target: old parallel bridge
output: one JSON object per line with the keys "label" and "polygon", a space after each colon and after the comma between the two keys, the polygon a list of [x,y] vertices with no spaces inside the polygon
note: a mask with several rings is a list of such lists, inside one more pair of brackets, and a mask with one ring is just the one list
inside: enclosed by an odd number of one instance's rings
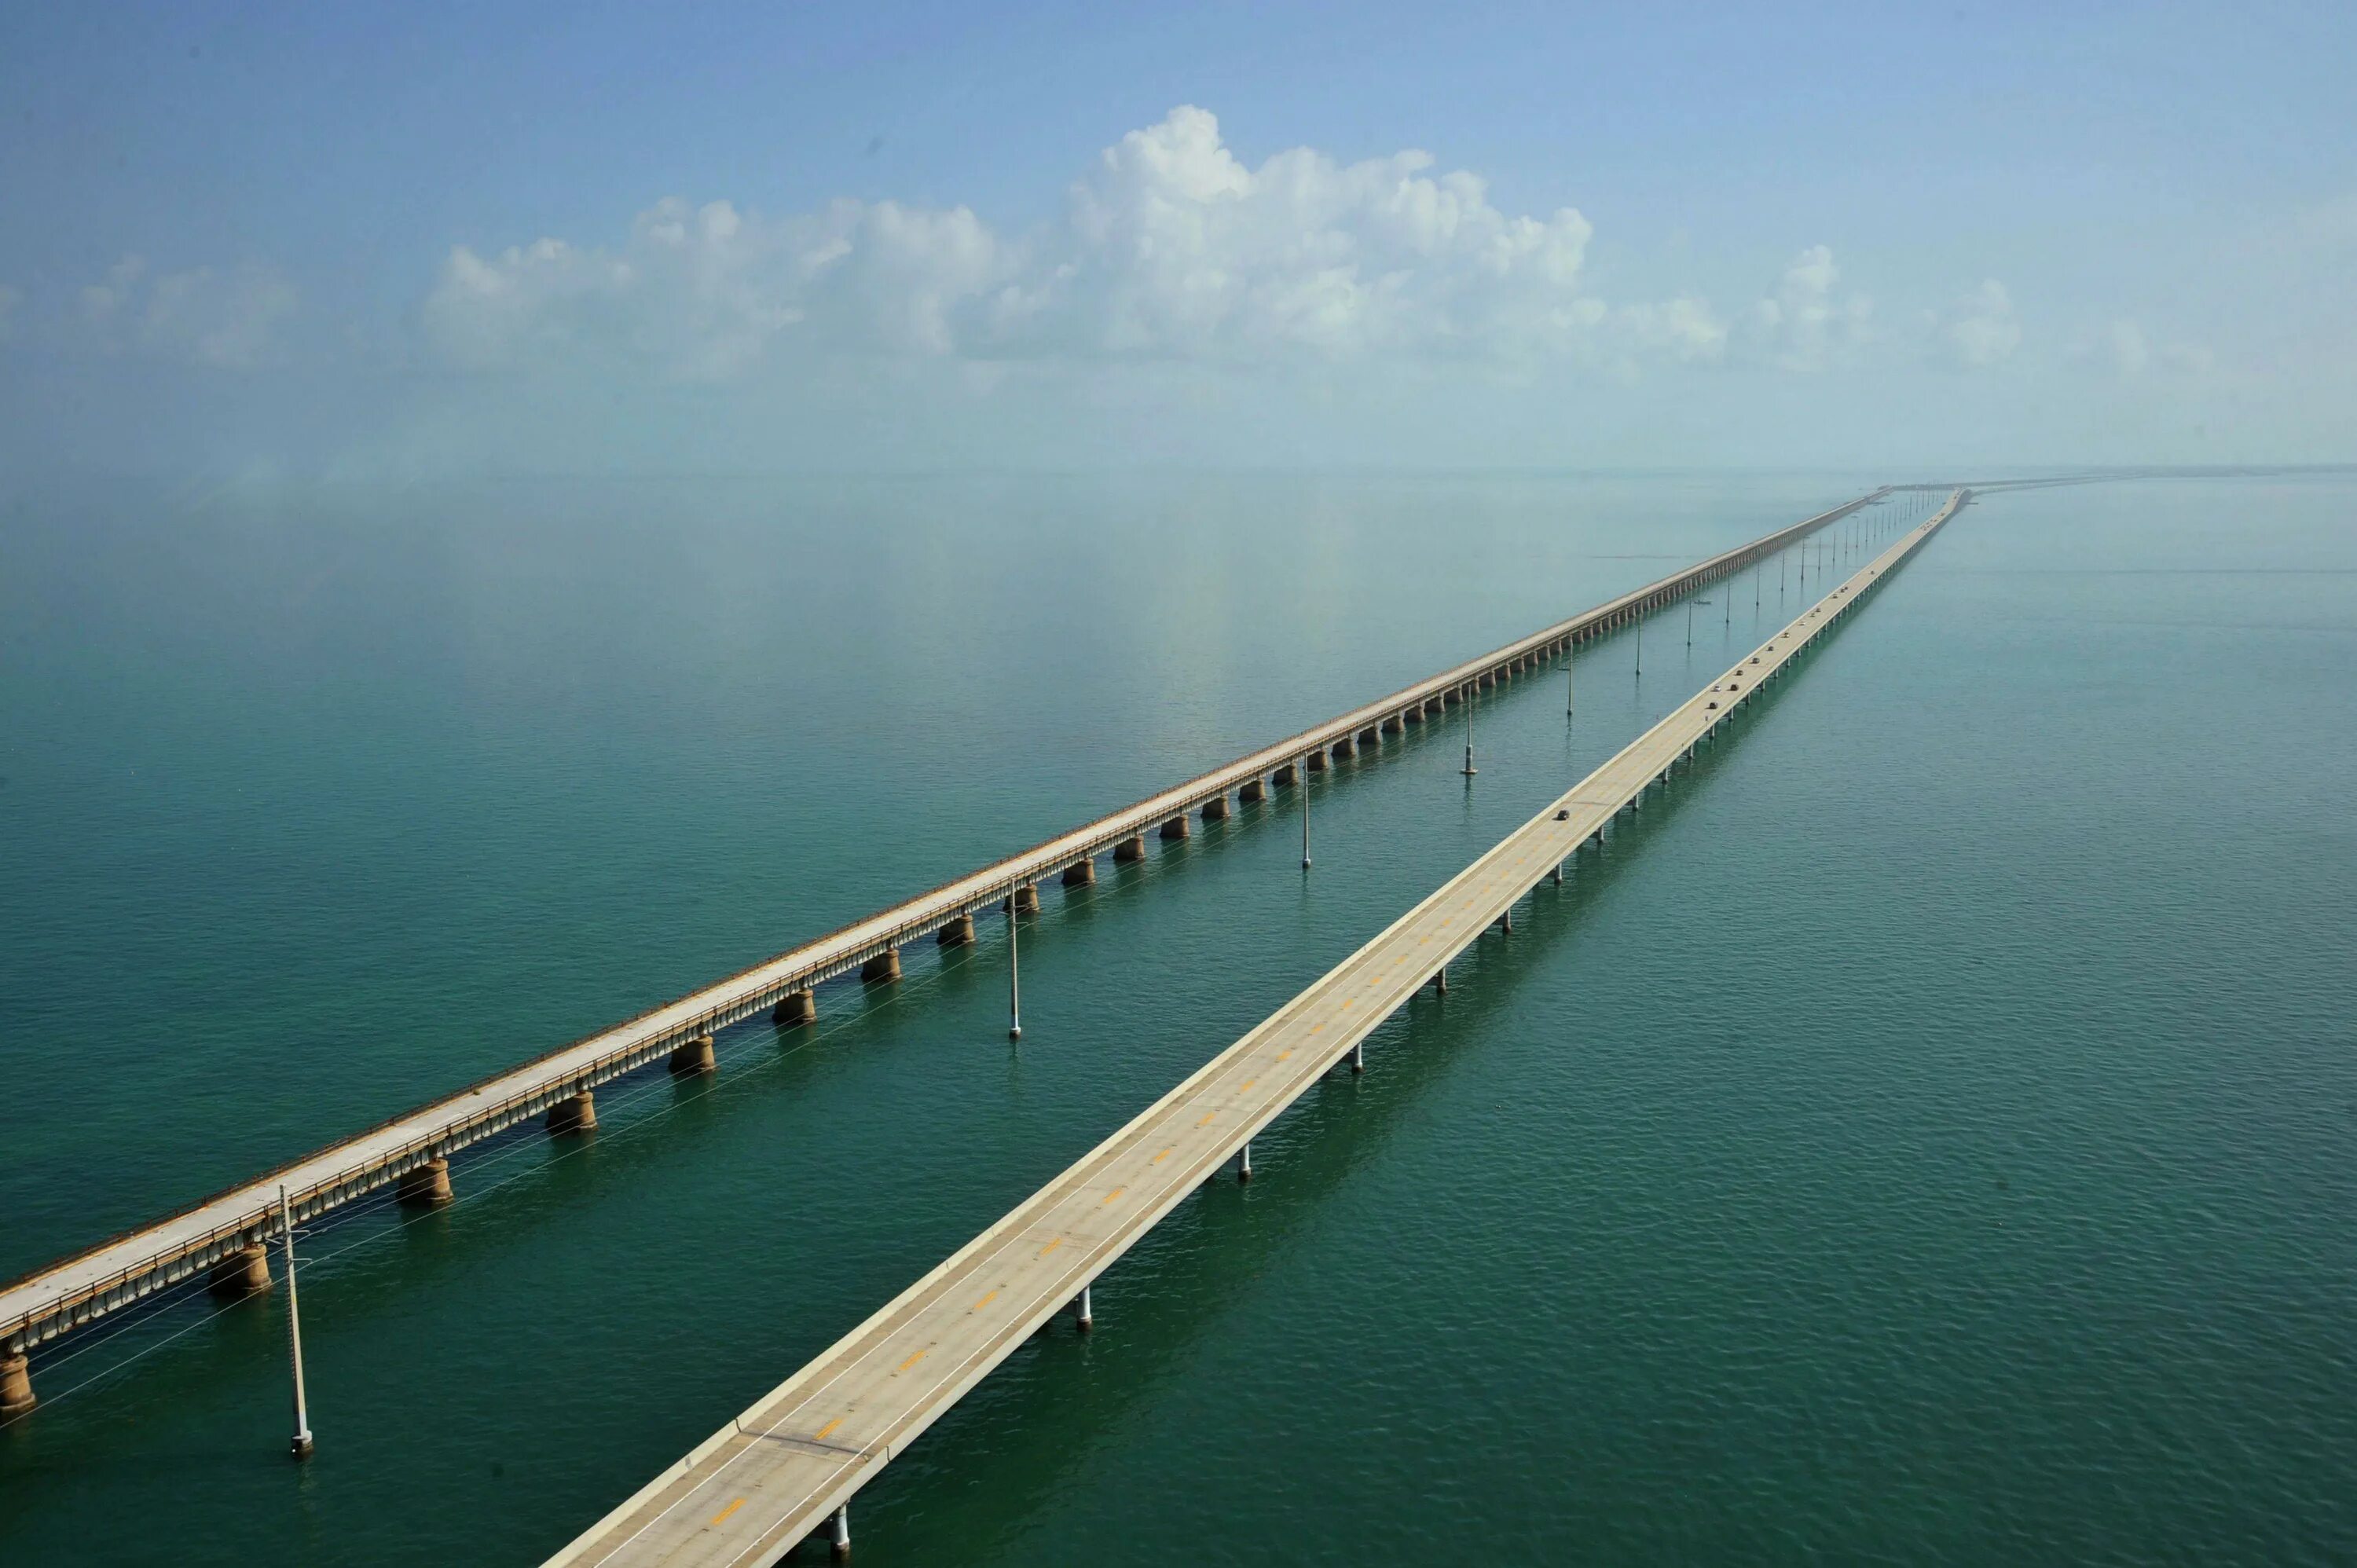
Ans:
{"label": "old parallel bridge", "polygon": [[270,1284],[265,1246],[289,1229],[395,1183],[403,1201],[424,1205],[450,1200],[450,1155],[535,1118],[559,1134],[594,1127],[596,1088],[664,1058],[677,1072],[713,1070],[715,1031],[765,1013],[781,1027],[813,1022],[818,985],[855,972],[869,983],[898,980],[903,946],[931,937],[945,947],[972,940],[976,912],[1037,909],[1039,882],[1054,876],[1069,886],[1093,882],[1097,858],[1142,859],[1150,837],[1186,838],[1191,816],[1214,821],[1337,760],[1442,715],[1447,710],[1788,547],[1890,494],[1889,486],[1698,564],[810,942],[667,1004],[473,1085],[0,1287],[0,1419],[22,1414],[35,1403],[28,1350],[200,1274],[224,1296],[259,1291]]}

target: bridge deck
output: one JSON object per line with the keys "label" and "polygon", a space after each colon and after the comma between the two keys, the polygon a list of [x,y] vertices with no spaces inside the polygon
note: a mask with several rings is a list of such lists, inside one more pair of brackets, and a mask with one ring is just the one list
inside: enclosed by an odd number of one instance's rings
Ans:
{"label": "bridge deck", "polygon": [[1438,971],[1702,741],[1945,521],[1964,499],[1960,490],[1947,504],[1415,908],[549,1560],[550,1568],[662,1564],[667,1568],[767,1563],[819,1529],[851,1495],[1356,1046]]}
{"label": "bridge deck", "polygon": [[931,934],[963,914],[996,907],[1016,886],[1038,881],[1308,756],[1436,699],[1447,701],[1527,660],[1546,657],[1741,568],[1878,499],[1880,489],[1680,572],[808,943],[674,1002],[529,1062],[140,1229],[47,1266],[0,1288],[0,1352],[15,1354],[201,1272],[243,1246],[275,1235],[281,1186],[298,1222],[388,1184],[420,1165],[544,1112],[558,1102],[647,1065],[684,1040],[763,1013],[788,994],[859,969],[866,961]]}

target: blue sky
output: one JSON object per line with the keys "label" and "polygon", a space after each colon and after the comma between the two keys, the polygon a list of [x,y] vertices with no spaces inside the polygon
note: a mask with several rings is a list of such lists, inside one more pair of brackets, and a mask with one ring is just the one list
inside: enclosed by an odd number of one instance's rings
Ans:
{"label": "blue sky", "polygon": [[2347,460],[2357,456],[2357,6],[2189,6],[1442,7],[28,5],[0,5],[0,465],[348,475],[1197,464],[1622,466]]}

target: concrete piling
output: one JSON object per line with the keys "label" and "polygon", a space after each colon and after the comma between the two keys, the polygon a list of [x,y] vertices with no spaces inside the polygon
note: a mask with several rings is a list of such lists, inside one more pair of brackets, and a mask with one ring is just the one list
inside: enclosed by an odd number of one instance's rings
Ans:
{"label": "concrete piling", "polygon": [[1183,840],[1190,836],[1189,820],[1183,812],[1162,823],[1158,835],[1165,841]]}
{"label": "concrete piling", "polygon": [[267,1292],[272,1286],[265,1245],[253,1241],[212,1263],[207,1286],[211,1294],[224,1300],[237,1300]]}
{"label": "concrete piling", "polygon": [[550,1107],[545,1119],[545,1130],[553,1135],[589,1133],[597,1127],[597,1120],[592,1091],[585,1089]]}
{"label": "concrete piling", "polygon": [[1325,752],[1321,749],[1310,751],[1305,761],[1305,767],[1308,772],[1320,772],[1328,770],[1329,765]]}
{"label": "concrete piling", "polygon": [[398,1201],[408,1207],[437,1207],[450,1203],[454,1197],[448,1174],[448,1163],[446,1157],[436,1156],[405,1173],[401,1178],[397,1189]]}
{"label": "concrete piling", "polygon": [[898,950],[888,950],[869,959],[863,963],[860,974],[861,981],[869,983],[897,983],[901,977],[901,966]]}
{"label": "concrete piling", "polygon": [[0,1419],[12,1418],[32,1410],[38,1402],[30,1382],[28,1357],[20,1351],[10,1351],[0,1355]]}
{"label": "concrete piling", "polygon": [[937,935],[937,945],[942,948],[952,948],[972,944],[976,939],[972,913],[965,913],[955,917],[942,928]]}
{"label": "concrete piling", "polygon": [[1256,777],[1246,781],[1240,789],[1238,794],[1239,804],[1252,804],[1263,801],[1266,795],[1266,786],[1263,779]]}
{"label": "concrete piling", "polygon": [[1207,822],[1227,820],[1231,812],[1231,806],[1226,795],[1222,793],[1205,800],[1200,807],[1201,819]]}
{"label": "concrete piling", "polygon": [[1251,1145],[1248,1140],[1242,1147],[1239,1154],[1238,1173],[1239,1183],[1249,1183],[1253,1176],[1251,1158]]}
{"label": "concrete piling", "polygon": [[778,1001],[772,1011],[772,1022],[780,1027],[812,1024],[815,1019],[815,993],[808,988],[789,993]]}
{"label": "concrete piling", "polygon": [[1355,746],[1353,740],[1347,736],[1333,743],[1329,749],[1333,759],[1341,760],[1352,757],[1355,754]]}
{"label": "concrete piling", "polygon": [[1299,780],[1299,769],[1297,765],[1289,762],[1277,767],[1272,777],[1272,785],[1279,787],[1296,786]]}
{"label": "concrete piling", "polygon": [[1117,865],[1142,861],[1146,855],[1145,841],[1142,834],[1135,834],[1114,845],[1114,858]]}
{"label": "concrete piling", "polygon": [[707,1074],[716,1070],[716,1058],[712,1036],[707,1034],[700,1034],[683,1041],[674,1047],[668,1062],[669,1070],[675,1075],[694,1075]]}
{"label": "concrete piling", "polygon": [[1096,880],[1096,872],[1093,858],[1088,858],[1074,863],[1064,869],[1061,877],[1061,885],[1067,887],[1092,886]]}
{"label": "concrete piling", "polygon": [[[1041,912],[1042,908],[1037,882],[1018,884],[1011,894],[1013,913],[1035,915]],[[896,969],[894,978],[899,978]]]}
{"label": "concrete piling", "polygon": [[1074,1299],[1072,1305],[1079,1332],[1085,1334],[1092,1330],[1092,1316],[1091,1286],[1084,1284],[1079,1296]]}

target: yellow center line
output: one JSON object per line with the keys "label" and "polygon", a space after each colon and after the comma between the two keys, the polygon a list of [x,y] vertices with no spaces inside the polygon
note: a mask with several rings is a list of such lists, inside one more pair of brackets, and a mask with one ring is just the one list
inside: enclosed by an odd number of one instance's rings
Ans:
{"label": "yellow center line", "polygon": [[979,1311],[996,1298],[1000,1294],[998,1290],[995,1288],[984,1296],[974,1302],[968,1310],[972,1311]]}
{"label": "yellow center line", "polygon": [[1149,1164],[1153,1165],[1158,1165],[1175,1150],[1175,1144],[1165,1148],[1157,1155]]}
{"label": "yellow center line", "polygon": [[1293,1052],[1292,1048],[1288,1048],[1280,1052],[1276,1059],[1280,1062],[1289,1058]]}
{"label": "yellow center line", "polygon": [[1251,1080],[1247,1080],[1241,1086],[1239,1093],[1248,1091],[1258,1082],[1256,1079]]}
{"label": "yellow center line", "polygon": [[1126,1190],[1125,1186],[1116,1187],[1107,1194],[1101,1206],[1108,1206],[1121,1197]]}
{"label": "yellow center line", "polygon": [[919,1349],[900,1364],[897,1370],[905,1371],[920,1360],[929,1353],[929,1348]]}
{"label": "yellow center line", "polygon": [[823,1441],[831,1435],[842,1423],[842,1418],[838,1417],[826,1423],[815,1435],[815,1440]]}
{"label": "yellow center line", "polygon": [[1195,1125],[1199,1128],[1207,1124],[1217,1115],[1215,1111],[1205,1114]]}
{"label": "yellow center line", "polygon": [[1060,1236],[1052,1240],[1039,1251],[1038,1256],[1044,1257],[1057,1249],[1063,1239]]}
{"label": "yellow center line", "polygon": [[742,1507],[746,1499],[740,1497],[735,1499],[725,1509],[709,1520],[709,1526],[716,1527],[724,1522]]}

